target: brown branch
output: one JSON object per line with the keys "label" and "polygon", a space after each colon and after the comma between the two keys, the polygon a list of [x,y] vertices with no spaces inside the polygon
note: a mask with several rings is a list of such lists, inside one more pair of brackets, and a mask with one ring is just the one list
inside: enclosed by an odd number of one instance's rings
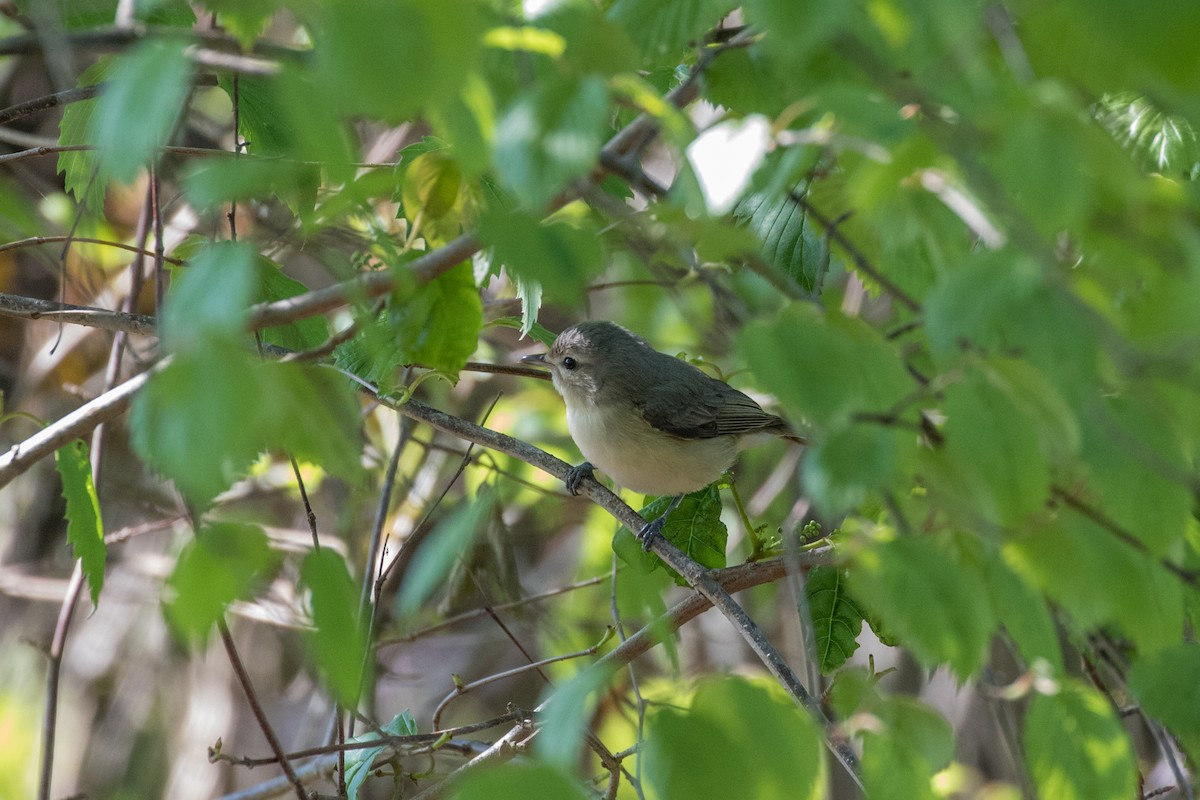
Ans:
{"label": "brown branch", "polygon": [[217,625],[223,643],[237,678],[262,732],[288,779],[294,788],[299,800],[309,800],[307,791],[289,761],[283,748],[268,721],[264,710],[259,702],[253,686],[237,651],[228,627],[223,619],[218,619]]}
{"label": "brown branch", "polygon": [[0,489],[35,463],[71,441],[89,434],[100,423],[113,419],[127,409],[134,395],[150,378],[169,363],[169,359],[164,359],[148,371],[132,378],[111,390],[104,393],[46,427],[37,433],[11,448],[0,457]]}
{"label": "brown branch", "polygon": [[[530,716],[524,710],[513,710],[503,715],[487,720],[423,734],[391,735],[378,731],[374,731],[377,737],[373,739],[304,749],[287,753],[286,757],[292,761],[316,756],[348,752],[388,745],[398,748],[408,745],[424,745],[434,743],[442,739],[457,737],[526,719]],[[222,762],[251,768],[279,763],[276,756],[256,757],[239,757],[217,752],[210,747],[209,761],[213,763]]]}
{"label": "brown branch", "polygon": [[479,608],[461,613],[415,631],[398,636],[382,639],[375,644],[377,648],[415,641],[428,635],[474,619],[478,619],[488,615],[489,610],[498,612],[537,603],[553,597],[606,582],[610,577],[606,574],[549,590],[516,600],[492,606],[488,609]]}
{"label": "brown branch", "polygon": [[[70,242],[106,246],[145,256],[155,256],[154,252],[137,246],[109,240],[80,237],[71,237],[62,235],[54,236],[39,236],[3,243],[0,247],[0,252],[47,244]],[[184,262],[179,259],[164,257],[164,260],[175,265],[179,265]],[[4,157],[0,155],[0,163]]]}
{"label": "brown branch", "polygon": [[[1146,543],[1098,509],[1080,499],[1060,486],[1051,486],[1051,494],[1065,505],[1141,554],[1149,558],[1155,558]],[[1200,573],[1183,567],[1164,557],[1157,557],[1157,562],[1164,568],[1192,588],[1200,588]]]}
{"label": "brown branch", "polygon": [[894,298],[914,313],[920,313],[921,309],[920,303],[883,274],[875,267],[861,250],[842,233],[838,226],[838,222],[827,217],[810,203],[807,198],[792,191],[788,197],[801,208],[810,217],[825,229],[827,236],[836,243],[848,254],[858,270],[869,276]]}
{"label": "brown branch", "polygon": [[[96,84],[78,87],[35,98],[7,108],[0,110],[0,125],[5,125],[16,120],[41,111],[97,97],[107,86],[106,82]],[[193,79],[192,86],[202,88],[218,86],[217,78],[212,75],[200,75]]]}
{"label": "brown branch", "polygon": [[[116,50],[146,38],[173,39],[185,38],[208,47],[234,54],[243,53],[242,43],[234,37],[217,31],[206,30],[181,32],[179,28],[139,25],[135,27],[112,27],[62,31],[58,34],[72,47]],[[0,56],[26,55],[43,52],[45,44],[45,37],[36,33],[28,33],[0,40]],[[256,41],[249,50],[253,53],[262,56],[300,62],[307,61],[311,54],[310,50],[291,48],[263,41]]]}
{"label": "brown branch", "polygon": [[[395,285],[395,276],[390,272],[369,272],[338,284],[285,299],[251,306],[247,327],[253,330],[293,322],[335,309],[355,300],[372,299],[390,293]],[[429,252],[404,267],[420,283],[429,282],[478,252],[482,245],[472,234],[464,234],[439,249]]]}
{"label": "brown branch", "polygon": [[82,561],[77,558],[66,594],[63,600],[48,654],[47,691],[43,720],[42,757],[38,800],[49,800],[55,745],[57,710],[62,659],[70,623],[84,583]]}
{"label": "brown branch", "polygon": [[[769,671],[787,691],[796,703],[806,709],[823,728],[828,746],[852,777],[857,781],[857,759],[847,745],[834,740],[832,726],[817,701],[806,689],[790,667],[754,621],[716,580],[711,572],[702,567],[662,536],[654,536],[647,546],[728,618]],[[539,449],[496,431],[481,427],[414,400],[398,405],[379,398],[381,402],[404,414],[452,435],[508,454],[564,480],[572,466]],[[648,523],[629,506],[592,477],[580,483],[579,490],[630,530],[639,531]]]}

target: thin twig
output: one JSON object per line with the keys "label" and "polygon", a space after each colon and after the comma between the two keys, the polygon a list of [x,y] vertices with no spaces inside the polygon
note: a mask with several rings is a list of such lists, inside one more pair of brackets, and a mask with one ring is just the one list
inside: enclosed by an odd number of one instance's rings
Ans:
{"label": "thin twig", "polygon": [[[154,252],[140,247],[119,242],[94,238],[76,237],[71,237],[63,235],[32,237],[0,244],[0,252],[2,252],[47,244],[64,243],[71,241],[76,243],[100,245],[119,249],[140,255],[153,256]],[[164,260],[174,265],[179,265],[183,263],[180,259],[164,257]]]}
{"label": "thin twig", "polygon": [[895,299],[910,310],[916,313],[921,311],[920,303],[879,271],[853,242],[848,239],[840,230],[836,221],[830,219],[812,205],[805,196],[791,192],[788,197],[808,214],[807,215],[824,228],[828,237],[839,245],[851,258],[858,270],[868,275]]}
{"label": "thin twig", "polygon": [[455,690],[449,693],[438,705],[433,713],[432,722],[434,729],[438,728],[442,714],[451,702],[473,690],[491,683],[520,675],[533,670],[541,671],[541,667],[546,666],[550,664],[594,655],[609,637],[607,632],[603,639],[595,645],[576,652],[554,656],[524,664],[514,668],[495,673],[465,684],[456,685]]}
{"label": "thin twig", "polygon": [[[69,89],[32,99],[10,107],[0,110],[0,125],[6,125],[14,121],[38,112],[94,98],[107,88],[107,83],[101,83]],[[214,87],[219,84],[215,75],[197,75],[191,84],[196,87]]]}
{"label": "thin twig", "polygon": [[[380,647],[410,642],[444,629],[488,615],[488,609],[479,608],[471,611],[464,612],[439,622],[404,635],[381,640],[375,646]],[[603,583],[609,579],[609,575],[602,575],[505,603],[490,606],[490,610],[501,611],[532,604],[573,591]]]}
{"label": "thin twig", "polygon": [[[1075,511],[1141,554],[1153,559],[1154,557],[1146,543],[1099,510],[1080,499],[1060,486],[1051,486],[1051,494],[1065,505]],[[1156,560],[1164,569],[1173,574],[1186,584],[1194,588],[1200,588],[1200,575],[1197,571],[1185,568],[1164,557],[1160,557]]]}
{"label": "thin twig", "polygon": [[57,710],[62,659],[71,619],[84,583],[82,560],[77,559],[72,574],[60,611],[48,653],[47,690],[43,720],[42,743],[42,758],[38,800],[49,800],[55,744]]}
{"label": "thin twig", "polygon": [[283,748],[268,720],[238,653],[227,625],[223,619],[218,619],[217,624],[218,630],[232,666],[258,724],[271,749],[300,800],[309,800],[306,790],[287,757]]}

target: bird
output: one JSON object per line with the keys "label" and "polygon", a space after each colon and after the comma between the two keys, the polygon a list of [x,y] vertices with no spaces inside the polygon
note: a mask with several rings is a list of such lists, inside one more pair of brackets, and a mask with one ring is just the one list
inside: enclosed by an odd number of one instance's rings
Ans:
{"label": "bird", "polygon": [[564,481],[569,492],[577,495],[580,482],[597,468],[617,484],[646,495],[675,496],[665,512],[640,532],[645,547],[683,496],[711,484],[731,467],[740,451],[776,437],[803,444],[804,440],[779,416],[767,412],[749,396],[687,362],[654,349],[645,339],[610,321],[584,321],[562,331],[547,352],[523,357],[522,362],[548,367],[554,388],[564,399],[568,431],[587,461],[571,469]]}

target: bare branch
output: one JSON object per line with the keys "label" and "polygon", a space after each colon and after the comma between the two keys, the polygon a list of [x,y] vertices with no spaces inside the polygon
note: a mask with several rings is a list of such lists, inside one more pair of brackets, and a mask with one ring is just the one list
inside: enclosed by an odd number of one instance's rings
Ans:
{"label": "bare branch", "polygon": [[89,433],[99,424],[112,419],[124,412],[131,402],[134,395],[151,377],[167,365],[171,359],[164,359],[151,369],[104,393],[46,427],[41,431],[9,449],[7,453],[0,455],[0,489],[42,458],[46,457],[62,446]]}

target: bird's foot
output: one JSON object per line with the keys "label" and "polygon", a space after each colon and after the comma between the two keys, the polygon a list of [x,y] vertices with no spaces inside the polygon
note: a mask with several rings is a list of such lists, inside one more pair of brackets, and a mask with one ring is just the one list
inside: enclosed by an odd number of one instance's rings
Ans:
{"label": "bird's foot", "polygon": [[579,485],[585,478],[594,478],[594,468],[591,463],[586,461],[579,465],[571,467],[565,477],[564,482],[567,489],[572,495],[578,495]]}
{"label": "bird's foot", "polygon": [[637,536],[642,545],[643,551],[649,551],[653,540],[656,536],[660,536],[666,520],[666,513],[643,526]]}
{"label": "bird's foot", "polygon": [[656,536],[660,535],[668,517],[678,507],[684,496],[681,494],[676,496],[672,499],[663,513],[657,518],[649,522],[642,528],[637,537],[642,543],[643,550],[649,551],[651,543]]}

